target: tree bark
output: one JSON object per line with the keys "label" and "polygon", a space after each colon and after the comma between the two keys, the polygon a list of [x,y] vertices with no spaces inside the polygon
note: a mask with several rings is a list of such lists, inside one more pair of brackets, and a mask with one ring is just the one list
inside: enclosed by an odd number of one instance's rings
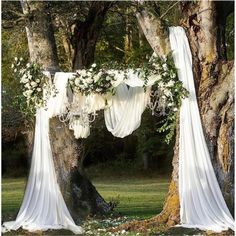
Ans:
{"label": "tree bark", "polygon": [[[218,23],[217,17],[221,17],[217,12],[216,3],[212,1],[206,1],[188,2],[181,2],[181,6],[183,17],[180,24],[185,28],[188,37],[193,59],[193,69],[199,108],[203,127],[213,166],[225,200],[232,214],[234,211],[234,116],[234,84],[233,80],[234,70],[233,62],[223,60],[225,53],[222,49],[223,40],[222,39],[223,35],[218,34],[219,29],[222,25]],[[176,136],[176,142],[174,150],[172,179],[162,212],[157,216],[145,221],[138,221],[122,225],[119,229],[133,230],[141,232],[145,231],[149,228],[157,227],[164,224],[168,227],[178,224],[180,220],[178,184],[178,173],[179,159],[178,146],[179,128],[177,125]],[[161,21],[150,13],[142,9],[141,13],[137,13],[137,18],[149,43],[157,55],[164,58],[170,50],[170,47],[166,30],[161,25]]]}
{"label": "tree bark", "polygon": [[86,68],[91,65],[94,61],[96,43],[98,39],[101,29],[103,23],[108,10],[112,4],[111,2],[92,2],[88,15],[84,22],[77,21],[73,28],[72,43],[73,51],[74,55],[72,55],[73,59],[73,70],[81,69],[82,68]]}
{"label": "tree bark", "polygon": [[[110,207],[95,189],[82,170],[81,164],[80,146],[79,142],[75,140],[73,133],[65,125],[60,122],[58,118],[54,118],[50,120],[50,138],[57,178],[62,193],[68,207],[73,216],[74,220],[77,221],[89,214],[103,214],[110,211]],[[38,1],[21,1],[23,10],[26,17],[26,28],[31,61],[36,61],[41,64],[45,70],[49,70],[52,74],[57,71],[59,71],[59,65],[58,63],[56,45],[50,15],[47,8],[47,3]]]}

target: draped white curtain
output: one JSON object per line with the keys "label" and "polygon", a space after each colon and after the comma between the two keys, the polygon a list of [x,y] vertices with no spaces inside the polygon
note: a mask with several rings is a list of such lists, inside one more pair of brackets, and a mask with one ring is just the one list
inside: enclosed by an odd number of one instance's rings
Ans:
{"label": "draped white curtain", "polygon": [[29,177],[22,204],[19,212],[15,221],[7,222],[3,223],[2,232],[6,232],[12,230],[16,230],[21,227],[31,232],[39,230],[58,229],[68,229],[72,231],[76,234],[83,234],[83,229],[75,224],[67,208],[57,182],[50,144],[49,137],[49,113],[42,108],[37,110],[35,129],[34,146]]}
{"label": "draped white curtain", "polygon": [[104,110],[105,123],[107,128],[114,136],[122,138],[130,134],[140,126],[141,122],[141,116],[146,107],[149,100],[149,89],[145,92],[142,87],[129,87],[125,84],[120,84],[117,88],[116,93],[112,100],[112,105],[108,108]]}
{"label": "draped white curtain", "polygon": [[192,57],[187,38],[183,28],[179,27],[169,27],[171,47],[175,64],[178,69],[178,78],[182,81],[184,86],[190,93],[189,97],[184,99],[180,111],[180,127],[179,150],[179,183],[180,209],[181,225],[185,227],[194,228],[198,228],[204,230],[212,230],[218,232],[220,232],[229,228],[234,229],[234,221],[228,209],[223,197],[213,169],[209,153],[204,136],[196,96],[192,68]]}
{"label": "draped white curtain", "polygon": [[[49,138],[49,118],[66,113],[69,107],[72,115],[76,115],[80,118],[71,122],[69,128],[74,130],[75,137],[87,137],[90,131],[88,118],[89,120],[89,114],[101,109],[104,109],[105,122],[108,129],[113,135],[121,138],[130,134],[140,126],[142,113],[149,102],[150,86],[161,77],[152,75],[148,83],[147,92],[142,87],[144,82],[137,72],[130,70],[126,81],[121,80],[122,77],[119,71],[113,71],[117,77],[114,86],[118,87],[114,97],[106,97],[102,95],[93,94],[86,96],[79,94],[73,96],[72,101],[68,98],[67,82],[74,74],[59,72],[55,74],[54,82],[58,92],[56,96],[49,99],[47,109],[38,109],[36,116],[36,120],[34,146],[30,173],[22,205],[15,221],[4,223],[2,228],[3,232],[11,230],[15,230],[21,227],[30,231],[53,229],[68,229],[78,234],[83,233],[82,227],[76,226],[66,206],[59,188],[56,178]],[[203,132],[196,98],[192,70],[191,52],[188,43],[184,30],[180,27],[170,27],[170,37],[171,47],[174,52],[174,58],[175,64],[178,69],[178,76],[190,93],[189,97],[184,99],[180,111],[179,167],[179,185],[181,225],[185,227],[199,228],[205,230],[221,231],[230,228],[234,230],[234,221],[225,203],[214,172],[205,140]]]}

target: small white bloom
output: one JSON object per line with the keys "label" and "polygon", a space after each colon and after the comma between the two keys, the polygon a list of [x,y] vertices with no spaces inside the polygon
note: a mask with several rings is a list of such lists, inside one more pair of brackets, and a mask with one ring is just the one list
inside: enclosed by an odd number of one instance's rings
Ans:
{"label": "small white bloom", "polygon": [[172,87],[175,83],[175,82],[171,80],[171,82],[170,80],[167,84],[168,87]]}
{"label": "small white bloom", "polygon": [[13,65],[12,63],[11,68],[14,68],[14,64]]}
{"label": "small white bloom", "polygon": [[21,78],[20,83],[27,83],[29,81],[27,77],[25,75]]}
{"label": "small white bloom", "polygon": [[91,67],[94,68],[96,67],[96,63],[93,63]]}
{"label": "small white bloom", "polygon": [[41,88],[37,88],[38,93],[39,92],[43,90]]}
{"label": "small white bloom", "polygon": [[176,108],[173,109],[174,113],[175,112],[179,110]]}
{"label": "small white bloom", "polygon": [[94,78],[94,82],[97,83],[100,78],[101,77],[97,74],[92,78]]}
{"label": "small white bloom", "polygon": [[80,79],[77,77],[74,81],[75,85],[78,86],[79,86],[80,82]]}
{"label": "small white bloom", "polygon": [[16,67],[14,70],[14,73],[18,72],[17,71]]}
{"label": "small white bloom", "polygon": [[30,63],[27,63],[26,66],[28,69],[30,67]]}
{"label": "small white bloom", "polygon": [[25,88],[30,89],[31,87],[29,83],[26,83],[24,86]]}
{"label": "small white bloom", "polygon": [[40,79],[36,79],[36,82],[39,83],[40,83]]}
{"label": "small white bloom", "polygon": [[32,87],[37,87],[37,83],[33,81],[30,83]]}
{"label": "small white bloom", "polygon": [[91,72],[87,72],[87,76],[91,77],[90,76],[93,74]]}
{"label": "small white bloom", "polygon": [[23,61],[23,58],[21,56],[20,61]]}
{"label": "small white bloom", "polygon": [[87,74],[85,69],[83,69],[79,71],[80,75],[82,76],[86,76],[86,74]]}
{"label": "small white bloom", "polygon": [[13,59],[16,61],[19,59],[16,57]]}
{"label": "small white bloom", "polygon": [[166,63],[165,62],[162,66],[162,68],[165,70],[163,71],[167,71],[168,68]]}
{"label": "small white bloom", "polygon": [[86,83],[90,84],[94,81],[92,80],[94,79],[90,78],[85,80],[88,82]]}

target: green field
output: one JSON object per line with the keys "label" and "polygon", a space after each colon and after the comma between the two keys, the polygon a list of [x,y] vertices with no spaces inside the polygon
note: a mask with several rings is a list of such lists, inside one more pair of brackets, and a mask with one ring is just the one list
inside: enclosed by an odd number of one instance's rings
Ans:
{"label": "green field", "polygon": [[[168,189],[169,179],[156,177],[154,178],[137,178],[123,177],[120,179],[116,178],[112,179],[111,178],[103,179],[95,179],[92,181],[101,195],[108,201],[112,201],[118,203],[116,211],[119,212],[129,220],[139,218],[145,219],[157,214],[161,211],[164,200]],[[19,209],[21,203],[26,182],[26,179],[22,178],[2,178],[2,220],[5,221],[14,220],[15,217]],[[99,228],[103,228],[106,223],[104,220],[100,222],[91,220],[91,223],[87,222],[84,227],[92,230],[92,235],[99,235],[93,231]],[[65,234],[67,235],[71,233],[64,231],[57,234],[60,235]],[[54,235],[58,233],[58,232],[50,232]],[[8,235],[13,235],[13,232]]]}

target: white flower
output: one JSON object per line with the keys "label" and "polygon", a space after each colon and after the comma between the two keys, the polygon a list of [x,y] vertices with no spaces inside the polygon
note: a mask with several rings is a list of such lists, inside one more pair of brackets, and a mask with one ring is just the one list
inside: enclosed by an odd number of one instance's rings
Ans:
{"label": "white flower", "polygon": [[94,81],[92,80],[94,79],[90,78],[86,80],[88,84],[90,84]]}
{"label": "white flower", "polygon": [[36,82],[39,83],[40,83],[40,79],[36,79]]}
{"label": "white flower", "polygon": [[81,69],[83,70],[79,70],[81,71],[79,72],[81,76],[86,76],[86,74],[87,74],[85,69]]}
{"label": "white flower", "polygon": [[34,92],[32,90],[28,90],[24,92],[23,91],[23,95],[26,97],[30,97],[30,95]]}
{"label": "white flower", "polygon": [[32,87],[37,87],[37,83],[33,81],[30,83]]}
{"label": "white flower", "polygon": [[25,75],[20,79],[20,83],[27,83],[29,81],[27,77]]}
{"label": "white flower", "polygon": [[94,63],[90,66],[93,68],[97,67],[96,66],[96,63]]}
{"label": "white flower", "polygon": [[179,110],[176,108],[173,109],[174,113],[175,112]]}
{"label": "white flower", "polygon": [[23,61],[23,58],[21,56],[20,61]]}
{"label": "white flower", "polygon": [[93,74],[91,72],[87,72],[87,76],[91,77],[90,76]]}
{"label": "white flower", "polygon": [[172,87],[175,83],[175,82],[171,80],[171,82],[170,80],[167,84],[168,87]]}
{"label": "white flower", "polygon": [[26,66],[28,69],[30,67],[30,63],[27,63]]}
{"label": "white flower", "polygon": [[11,68],[14,68],[14,64],[13,65],[12,63]]}
{"label": "white flower", "polygon": [[173,103],[170,103],[166,106],[170,107],[174,105]]}
{"label": "white flower", "polygon": [[100,78],[99,74],[96,74],[93,78],[95,83],[97,83]]}
{"label": "white flower", "polygon": [[161,75],[163,76],[167,76],[168,74],[169,73],[165,72]]}
{"label": "white flower", "polygon": [[80,79],[77,77],[74,82],[76,86],[79,86],[80,82]]}
{"label": "white flower", "polygon": [[37,88],[38,93],[39,92],[43,90],[41,88]]}
{"label": "white flower", "polygon": [[167,71],[168,68],[166,63],[162,65],[162,68],[165,70],[163,71]]}
{"label": "white flower", "polygon": [[107,76],[106,79],[106,81],[110,81],[112,78],[109,76]]}
{"label": "white flower", "polygon": [[13,59],[16,61],[19,59],[16,57]]}
{"label": "white flower", "polygon": [[25,88],[30,89],[31,87],[29,83],[26,83],[24,86]]}
{"label": "white flower", "polygon": [[14,73],[18,72],[17,71],[17,69],[14,69]]}

